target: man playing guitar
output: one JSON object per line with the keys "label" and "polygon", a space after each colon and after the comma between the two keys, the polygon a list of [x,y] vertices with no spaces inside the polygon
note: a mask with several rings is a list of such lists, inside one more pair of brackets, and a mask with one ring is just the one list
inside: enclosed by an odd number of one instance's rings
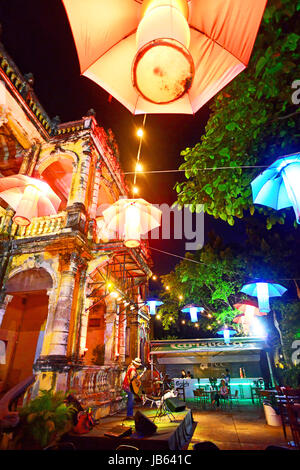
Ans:
{"label": "man playing guitar", "polygon": [[140,358],[135,358],[130,364],[127,369],[123,383],[122,387],[124,391],[126,391],[128,397],[127,408],[127,415],[126,420],[134,420],[133,414],[134,398],[135,395],[138,395],[140,384],[140,379],[145,371],[139,376],[137,370],[141,366],[141,362]]}

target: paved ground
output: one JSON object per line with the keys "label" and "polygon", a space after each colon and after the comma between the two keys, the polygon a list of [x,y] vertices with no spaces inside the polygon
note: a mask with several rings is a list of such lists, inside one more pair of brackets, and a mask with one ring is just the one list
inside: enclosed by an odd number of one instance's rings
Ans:
{"label": "paved ground", "polygon": [[[222,450],[263,450],[270,445],[287,446],[287,442],[284,437],[282,427],[267,426],[262,407],[252,404],[250,400],[246,400],[238,406],[236,404],[231,411],[222,409],[216,410],[209,407],[202,409],[194,404],[188,403],[189,408],[193,409],[193,417],[197,425],[190,443],[188,449],[192,450],[194,443],[201,441],[210,441],[216,444]],[[288,440],[291,440],[291,435],[288,427],[287,434]]]}

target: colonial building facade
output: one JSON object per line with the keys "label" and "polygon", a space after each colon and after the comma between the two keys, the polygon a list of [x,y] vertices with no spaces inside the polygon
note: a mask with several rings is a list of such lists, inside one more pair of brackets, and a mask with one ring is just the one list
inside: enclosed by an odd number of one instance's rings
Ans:
{"label": "colonial building facade", "polygon": [[0,198],[0,393],[6,391],[31,375],[35,376],[30,392],[34,397],[40,389],[74,390],[85,403],[98,405],[101,415],[110,413],[121,406],[121,383],[125,367],[133,357],[140,356],[145,364],[148,358],[149,332],[149,313],[144,304],[148,279],[151,275],[149,251],[144,241],[138,249],[127,249],[122,241],[106,233],[103,227],[103,209],[122,197],[127,197],[128,191],[119,162],[118,149],[111,132],[107,132],[97,124],[92,110],[79,121],[60,124],[58,118],[51,121],[33,92],[33,79],[31,75],[23,76],[0,44],[0,77],[2,84],[0,127],[0,177],[6,177],[17,173],[46,181],[62,201],[57,215],[35,217],[28,226],[18,226],[13,222],[14,210]]}

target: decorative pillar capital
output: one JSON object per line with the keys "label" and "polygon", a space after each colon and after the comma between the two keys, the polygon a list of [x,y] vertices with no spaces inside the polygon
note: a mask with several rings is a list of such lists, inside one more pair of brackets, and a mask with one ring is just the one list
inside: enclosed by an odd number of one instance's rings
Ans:
{"label": "decorative pillar capital", "polygon": [[2,301],[0,301],[0,326],[1,328],[2,321],[8,304],[13,298],[13,296],[7,294],[2,297]]}

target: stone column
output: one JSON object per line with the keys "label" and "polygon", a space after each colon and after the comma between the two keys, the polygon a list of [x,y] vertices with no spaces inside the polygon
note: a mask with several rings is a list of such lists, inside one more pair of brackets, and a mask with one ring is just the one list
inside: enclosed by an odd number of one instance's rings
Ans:
{"label": "stone column", "polygon": [[2,229],[2,234],[8,235],[10,232],[11,227],[13,222],[12,221],[15,211],[11,209],[7,209]]}
{"label": "stone column", "polygon": [[87,201],[89,184],[91,177],[91,169],[92,155],[90,150],[85,151],[87,152],[82,151],[82,155],[75,174],[73,177],[72,186],[70,192],[67,210],[68,215],[67,216],[66,231],[71,231],[79,230],[85,233],[86,229],[87,211],[89,205],[89,201]]}
{"label": "stone column", "polygon": [[[80,345],[82,334],[82,328],[85,328],[85,337],[86,335],[87,326],[88,318],[88,312],[85,312],[85,292],[86,276],[87,264],[83,261],[80,267],[79,287],[76,305],[74,311],[74,320],[72,334],[72,343],[70,349],[70,353],[73,359],[76,361],[80,358],[81,354],[81,350]],[[84,348],[86,346],[84,343]]]}
{"label": "stone column", "polygon": [[86,295],[86,291],[84,291],[85,293],[84,294],[85,300],[83,303],[80,319],[79,343],[78,350],[79,357],[82,357],[84,354],[86,346],[87,334],[88,325],[89,313],[89,308],[95,301],[93,297],[87,297]]}
{"label": "stone column", "polygon": [[12,300],[13,296],[11,295],[5,295],[5,296],[1,304],[0,305],[0,328],[2,323],[2,322],[8,303]]}
{"label": "stone column", "polygon": [[123,310],[122,310],[119,316],[119,360],[120,364],[124,364],[125,363],[125,359],[126,339],[126,328],[127,322],[126,317],[127,317],[126,313],[126,309],[125,309]]}
{"label": "stone column", "polygon": [[112,363],[114,359],[114,325],[116,314],[117,307],[116,305],[116,301],[109,299],[106,305],[106,312],[104,317],[105,323],[104,343],[105,345],[105,365]]}
{"label": "stone column", "polygon": [[92,154],[90,150],[82,151],[79,163],[73,179],[70,193],[69,198],[68,205],[71,206],[74,204],[82,204],[86,208],[87,191],[90,179],[90,170],[92,159]]}
{"label": "stone column", "polygon": [[140,353],[139,334],[139,328],[138,311],[134,310],[131,311],[130,320],[130,358],[131,360],[135,358],[136,357],[140,357]]}
{"label": "stone column", "polygon": [[65,266],[61,266],[61,276],[57,303],[55,309],[52,325],[51,338],[49,348],[48,356],[60,356],[65,357],[67,354],[67,349],[69,333],[69,329],[71,316],[76,275],[77,274],[79,261],[77,255],[74,253],[70,255],[66,255],[64,260]]}

